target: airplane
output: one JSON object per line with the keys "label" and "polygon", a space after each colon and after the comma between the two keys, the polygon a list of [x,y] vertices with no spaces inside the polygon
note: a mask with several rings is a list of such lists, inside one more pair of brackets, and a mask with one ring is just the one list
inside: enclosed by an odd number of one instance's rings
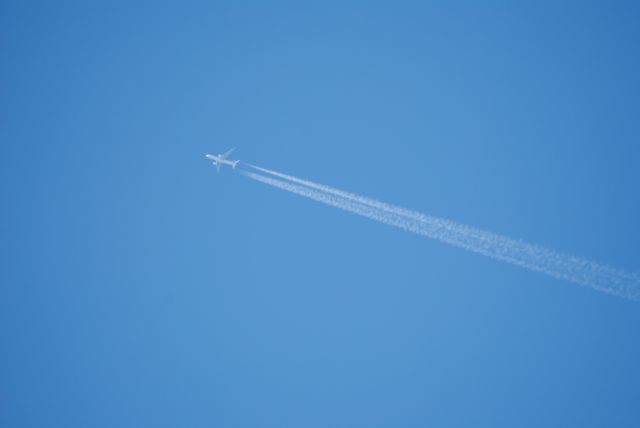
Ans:
{"label": "airplane", "polygon": [[225,164],[230,166],[235,169],[236,165],[238,164],[239,160],[232,161],[226,159],[228,155],[232,153],[236,149],[233,148],[222,154],[215,156],[217,155],[206,154],[205,157],[213,161],[216,166],[218,174],[220,172],[221,166]]}

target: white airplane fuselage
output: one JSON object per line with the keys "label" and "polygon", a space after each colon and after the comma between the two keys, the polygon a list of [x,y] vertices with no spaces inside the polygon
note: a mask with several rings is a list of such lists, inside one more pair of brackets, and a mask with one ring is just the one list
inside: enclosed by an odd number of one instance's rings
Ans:
{"label": "white airplane fuselage", "polygon": [[234,170],[237,164],[238,164],[239,160],[230,160],[226,159],[226,155],[228,155],[228,152],[227,154],[217,155],[205,154],[206,158],[207,158],[214,162],[215,165],[218,172],[219,172],[222,165],[230,165]]}

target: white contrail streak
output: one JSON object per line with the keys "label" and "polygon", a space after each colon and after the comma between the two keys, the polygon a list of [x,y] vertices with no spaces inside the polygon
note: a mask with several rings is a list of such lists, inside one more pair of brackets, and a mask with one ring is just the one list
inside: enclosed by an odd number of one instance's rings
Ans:
{"label": "white contrail streak", "polygon": [[557,252],[548,249],[440,218],[405,209],[369,198],[256,166],[249,166],[269,176],[244,171],[240,172],[250,178],[329,205],[396,227],[500,260],[561,279],[587,286],[606,293],[634,300],[640,300],[640,276],[615,269],[611,267]]}

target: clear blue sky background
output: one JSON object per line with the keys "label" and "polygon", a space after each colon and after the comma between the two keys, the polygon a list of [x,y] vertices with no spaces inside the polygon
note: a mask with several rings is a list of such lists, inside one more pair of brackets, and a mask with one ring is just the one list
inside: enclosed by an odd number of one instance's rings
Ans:
{"label": "clear blue sky background", "polygon": [[636,427],[640,425],[640,305],[453,248],[265,186],[227,170],[218,176],[202,155],[236,146],[239,159],[629,270],[640,271],[638,185],[640,181],[640,11],[636,2],[452,2],[445,6],[410,2],[158,2],[106,4],[14,1],[0,5],[0,266],[0,425],[8,427],[254,427],[595,426]]}

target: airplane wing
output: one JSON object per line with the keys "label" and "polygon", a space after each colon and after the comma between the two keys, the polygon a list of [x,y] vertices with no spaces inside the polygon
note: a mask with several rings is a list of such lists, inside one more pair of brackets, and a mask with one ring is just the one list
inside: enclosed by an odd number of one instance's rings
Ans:
{"label": "airplane wing", "polygon": [[224,153],[225,154],[220,155],[221,158],[224,159],[235,150],[235,148],[231,148],[231,149]]}
{"label": "airplane wing", "polygon": [[216,163],[216,167],[218,175],[220,173],[220,169],[222,164],[220,163]]}

